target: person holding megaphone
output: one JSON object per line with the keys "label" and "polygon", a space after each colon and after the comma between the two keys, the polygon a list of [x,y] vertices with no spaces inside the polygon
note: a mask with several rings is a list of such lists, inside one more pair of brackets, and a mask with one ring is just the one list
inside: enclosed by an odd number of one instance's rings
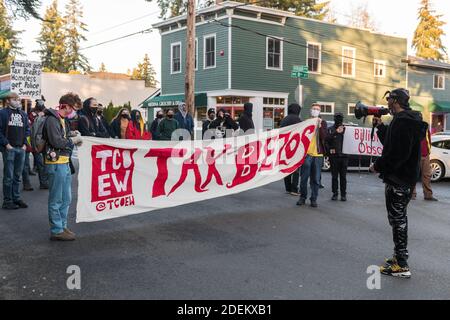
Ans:
{"label": "person holding megaphone", "polygon": [[380,117],[374,116],[373,121],[374,126],[378,129],[377,134],[384,147],[381,155],[371,167],[369,171],[378,173],[385,184],[385,199],[389,223],[392,227],[394,246],[394,257],[385,260],[385,264],[379,268],[382,274],[406,278],[411,278],[411,273],[407,262],[409,254],[407,249],[408,231],[407,207],[411,199],[413,189],[419,177],[420,150],[421,140],[425,135],[428,125],[422,121],[421,113],[411,110],[409,103],[409,94],[408,90],[401,88],[386,92],[389,112],[394,116],[389,126],[382,123]]}

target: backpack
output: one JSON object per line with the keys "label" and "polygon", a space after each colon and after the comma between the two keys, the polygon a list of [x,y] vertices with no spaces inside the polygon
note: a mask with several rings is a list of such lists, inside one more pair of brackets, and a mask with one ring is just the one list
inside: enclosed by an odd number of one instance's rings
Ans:
{"label": "backpack", "polygon": [[32,126],[31,131],[31,144],[34,149],[39,153],[43,152],[45,148],[46,142],[46,141],[43,136],[43,132],[45,123],[47,118],[47,116],[38,116],[40,117],[36,118]]}

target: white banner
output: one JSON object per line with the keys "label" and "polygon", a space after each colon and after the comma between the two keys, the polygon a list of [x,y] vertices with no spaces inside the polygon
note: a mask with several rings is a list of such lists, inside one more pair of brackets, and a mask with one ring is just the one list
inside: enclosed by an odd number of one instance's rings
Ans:
{"label": "white banner", "polygon": [[371,132],[372,128],[362,127],[356,127],[346,126],[344,135],[343,144],[343,153],[350,155],[357,155],[374,156],[378,157],[382,154],[383,146],[379,139],[377,135],[377,128],[374,134],[373,141],[371,141]]}
{"label": "white banner", "polygon": [[184,141],[146,141],[105,139],[86,137],[78,151],[79,166],[78,185],[77,223],[103,220],[170,207],[237,193],[262,186],[281,179],[295,171],[303,162],[317,124],[317,120],[311,119],[295,125],[279,129],[225,139]]}
{"label": "white banner", "polygon": [[14,60],[11,65],[11,85],[10,83],[11,92],[17,93],[21,99],[29,99],[33,100],[36,99],[41,98],[41,80],[42,66],[41,62]]}

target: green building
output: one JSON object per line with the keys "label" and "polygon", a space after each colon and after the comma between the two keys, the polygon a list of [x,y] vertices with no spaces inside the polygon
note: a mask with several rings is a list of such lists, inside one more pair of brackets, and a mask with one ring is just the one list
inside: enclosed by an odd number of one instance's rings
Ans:
{"label": "green building", "polygon": [[[387,103],[382,97],[386,91],[396,87],[406,87],[407,51],[407,39],[380,34],[369,31],[296,16],[288,12],[233,2],[224,2],[198,11],[196,21],[196,72],[195,76],[196,102],[196,124],[199,128],[208,108],[226,108],[236,120],[243,111],[243,104],[248,101],[254,104],[253,118],[257,129],[270,129],[278,127],[281,119],[286,115],[288,104],[299,100],[302,107],[302,118],[309,117],[309,106],[313,103],[320,103],[324,120],[331,120],[335,112],[342,112],[348,122],[359,123],[353,116],[355,102],[360,101],[368,105],[382,105]],[[161,95],[146,100],[143,105],[149,108],[174,106],[184,99],[184,77],[186,42],[186,16],[179,16],[157,23],[153,27],[160,30],[162,44]],[[292,77],[292,70],[305,65],[308,71],[308,78],[300,80]],[[154,112],[149,112],[150,121]]]}
{"label": "green building", "polygon": [[408,88],[410,91],[413,108],[422,111],[424,118],[429,124],[433,133],[439,131],[450,130],[450,84],[449,80],[450,68],[450,64],[429,60],[422,59],[410,56],[408,59],[408,71],[407,75],[408,83]]}

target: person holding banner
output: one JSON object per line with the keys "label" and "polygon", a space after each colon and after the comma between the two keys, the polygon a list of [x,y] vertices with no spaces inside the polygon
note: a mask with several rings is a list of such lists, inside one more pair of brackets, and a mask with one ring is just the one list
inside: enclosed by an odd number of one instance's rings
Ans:
{"label": "person holding banner", "polygon": [[327,125],[325,120],[319,118],[321,108],[319,104],[313,104],[310,111],[312,119],[316,119],[320,124],[317,128],[309,146],[305,160],[303,164],[300,168],[300,198],[296,205],[301,206],[305,204],[308,193],[307,186],[308,180],[310,180],[311,195],[310,199],[311,203],[311,207],[318,207],[317,200],[320,185],[321,171],[323,164],[323,157],[325,150],[324,144],[327,133]]}
{"label": "person holding banner", "polygon": [[[288,115],[281,120],[280,127],[284,127],[299,123],[302,121],[300,117],[301,107],[298,103],[293,103],[288,106]],[[286,193],[295,196],[299,196],[298,190],[299,186],[299,168],[293,172],[293,173],[286,177],[284,179]]]}
{"label": "person holding banner", "polygon": [[334,115],[334,125],[328,129],[328,133],[326,139],[326,147],[329,156],[332,178],[332,200],[335,201],[338,199],[338,183],[341,194],[341,201],[346,201],[346,193],[347,181],[346,177],[348,165],[348,156],[342,152],[343,148],[343,143],[345,131],[345,127],[343,123],[344,118],[343,114],[339,112]]}
{"label": "person holding banner", "polygon": [[2,208],[8,210],[14,210],[20,208],[28,208],[27,204],[21,200],[20,188],[21,176],[23,171],[25,160],[25,154],[28,143],[27,139],[30,134],[27,114],[21,110],[21,102],[19,96],[15,93],[10,93],[6,99],[6,108],[0,110],[0,147],[3,157],[4,172],[3,181],[3,203]]}
{"label": "person holding banner", "polygon": [[67,217],[72,198],[71,197],[71,182],[70,156],[75,145],[80,145],[82,141],[81,137],[79,133],[73,137],[69,137],[70,133],[70,127],[64,119],[74,111],[77,105],[75,95],[71,93],[61,96],[57,110],[49,109],[45,111],[46,118],[43,130],[43,136],[46,143],[44,152],[46,169],[49,179],[49,187],[48,212],[51,231],[50,241],[71,241],[75,240],[75,234],[67,228]]}

